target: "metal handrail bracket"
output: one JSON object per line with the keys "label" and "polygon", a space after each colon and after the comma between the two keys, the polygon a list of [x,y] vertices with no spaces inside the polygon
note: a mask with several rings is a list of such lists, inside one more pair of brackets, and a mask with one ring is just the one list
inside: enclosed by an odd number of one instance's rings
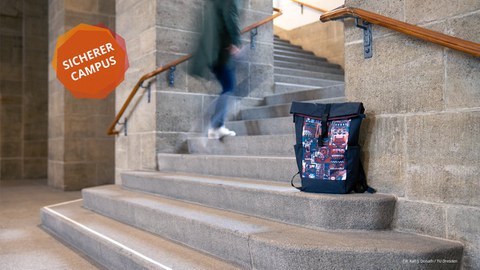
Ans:
{"label": "metal handrail bracket", "polygon": [[362,22],[360,25],[360,20],[359,18],[355,18],[355,26],[363,30],[363,36],[364,54],[364,58],[367,59],[372,57],[373,55],[373,41],[372,24],[371,24],[367,21],[362,20]]}
{"label": "metal handrail bracket", "polygon": [[258,35],[258,27],[253,29],[250,32],[250,45],[251,49],[255,49],[256,36]]}

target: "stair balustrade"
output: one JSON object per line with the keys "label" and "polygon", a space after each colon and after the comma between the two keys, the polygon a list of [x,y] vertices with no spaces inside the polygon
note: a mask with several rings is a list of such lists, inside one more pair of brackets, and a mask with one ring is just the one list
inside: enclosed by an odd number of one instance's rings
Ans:
{"label": "stair balustrade", "polygon": [[[190,54],[182,57],[156,69],[148,73],[143,75],[138,81],[127,98],[114,120],[110,126],[107,130],[107,135],[118,135],[119,131],[115,129],[116,125],[123,125],[124,134],[127,135],[126,131],[127,127],[128,119],[124,117],[124,122],[122,123],[119,122],[121,118],[125,112],[127,108],[140,88],[145,88],[149,90],[149,83],[145,86],[143,85],[145,81],[158,75],[168,70],[169,71],[168,80],[169,86],[172,87],[174,83],[174,73],[176,66],[190,59],[193,56]],[[245,27],[241,32],[243,34],[247,32],[251,32],[251,48],[253,49],[255,46],[255,37],[258,33],[257,28],[272,21],[283,14],[281,10],[277,8],[273,8],[274,14],[249,26]]]}

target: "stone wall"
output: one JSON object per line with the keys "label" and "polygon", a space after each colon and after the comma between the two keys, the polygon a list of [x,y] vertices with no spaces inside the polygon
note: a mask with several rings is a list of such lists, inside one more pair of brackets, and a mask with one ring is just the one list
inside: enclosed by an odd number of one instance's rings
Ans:
{"label": "stone wall", "polygon": [[30,179],[44,180],[47,176],[47,73],[45,68],[47,64],[47,0],[35,1],[31,0],[15,1],[1,0],[0,5],[0,168],[0,181]]}
{"label": "stone wall", "polygon": [[344,26],[343,22],[339,21],[330,22],[326,24],[319,21],[290,30],[285,30],[278,27],[274,29],[276,35],[283,39],[290,41],[292,44],[300,46],[305,50],[313,52],[316,56],[327,58],[329,62],[341,65],[343,68],[345,63],[344,54]]}
{"label": "stone wall", "polygon": [[[150,81],[151,100],[148,104],[146,90],[141,89],[125,114],[128,120],[128,136],[118,135],[116,141],[116,183],[120,183],[119,173],[124,170],[137,169],[156,169],[155,153],[182,153],[187,151],[186,138],[191,135],[203,132],[208,124],[203,118],[212,102],[220,90],[220,86],[213,81],[199,80],[187,75],[188,62],[176,66],[174,87],[168,85],[168,73],[162,73],[155,79]],[[205,0],[182,0],[178,1],[156,0],[147,0],[135,1],[117,1],[117,32],[125,37],[131,64],[124,83],[116,90],[116,110],[118,111],[140,77],[156,68],[193,52],[195,41],[199,34],[198,29],[202,22]],[[231,118],[235,118],[235,113],[242,105],[256,103],[267,93],[272,93],[273,83],[273,66],[272,23],[259,27],[255,51],[249,49],[249,33],[243,35],[245,54],[237,65],[237,80],[239,97],[235,98]],[[267,0],[245,0],[242,20],[243,26],[247,26],[272,14],[272,2]],[[141,16],[142,21],[130,20]]]}
{"label": "stone wall", "polygon": [[[363,59],[362,31],[348,23],[345,30],[345,55],[346,93],[348,100],[363,101],[368,112],[363,134],[364,160],[370,184],[381,192],[395,194],[399,197],[394,229],[460,241],[465,245],[464,269],[480,269],[480,160],[480,63],[479,58],[410,37],[377,26],[373,26],[373,59]],[[480,42],[480,1],[462,1],[455,4],[451,2],[403,0],[393,1],[349,1],[345,5],[360,8],[478,43]]]}
{"label": "stone wall", "polygon": [[[58,81],[51,65],[49,63],[49,85],[48,100],[49,104],[48,125],[49,129],[48,146],[48,184],[66,190],[76,190],[86,187],[114,182],[114,139],[106,135],[106,130],[114,116],[114,107],[115,97],[113,93],[103,100],[95,100],[77,99]],[[67,0],[49,0],[49,59],[52,59],[58,37],[79,24],[84,23],[94,25],[101,23],[115,31],[115,0],[87,0],[83,1]]]}

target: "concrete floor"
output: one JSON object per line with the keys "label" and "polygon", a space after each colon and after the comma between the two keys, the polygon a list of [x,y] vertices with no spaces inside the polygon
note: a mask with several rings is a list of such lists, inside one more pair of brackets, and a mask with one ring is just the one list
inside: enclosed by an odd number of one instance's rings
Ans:
{"label": "concrete floor", "polygon": [[40,227],[40,207],[81,198],[80,192],[65,192],[53,189],[42,183],[25,181],[0,181],[0,270],[58,270],[63,269],[67,270],[76,269],[86,270],[95,269],[102,269],[87,260],[80,254],[69,248],[50,235]]}

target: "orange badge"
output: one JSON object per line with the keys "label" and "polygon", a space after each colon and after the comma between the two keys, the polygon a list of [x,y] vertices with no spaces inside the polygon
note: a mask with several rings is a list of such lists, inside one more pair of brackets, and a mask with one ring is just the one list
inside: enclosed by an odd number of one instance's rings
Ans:
{"label": "orange badge", "polygon": [[52,64],[57,76],[58,80],[77,98],[102,99],[106,97],[123,81],[125,72],[128,68],[128,58],[126,52],[125,40],[104,26],[95,26],[84,24],[80,24],[60,37],[58,38]]}

